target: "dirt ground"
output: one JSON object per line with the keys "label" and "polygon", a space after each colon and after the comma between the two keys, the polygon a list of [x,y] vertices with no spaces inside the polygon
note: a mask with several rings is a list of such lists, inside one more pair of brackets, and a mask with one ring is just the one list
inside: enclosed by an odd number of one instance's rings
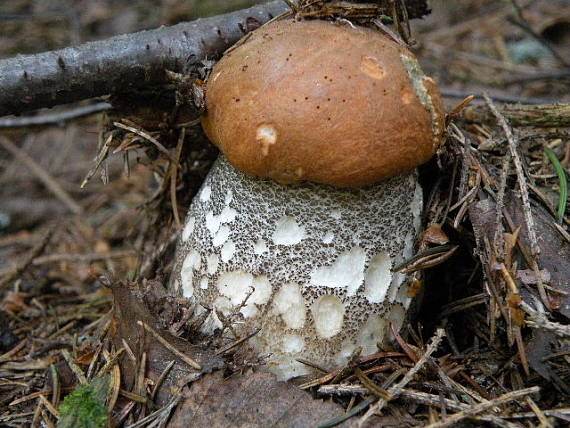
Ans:
{"label": "dirt ground", "polygon": [[[570,161],[570,107],[570,54],[570,3],[566,0],[509,1],[431,0],[432,15],[412,22],[414,50],[427,74],[436,79],[444,96],[450,121],[447,142],[435,158],[420,170],[427,202],[421,256],[414,267],[424,271],[422,309],[393,347],[384,349],[374,358],[363,358],[347,369],[303,384],[323,409],[322,426],[353,423],[390,393],[393,397],[378,414],[362,423],[378,426],[567,426],[570,421],[570,349],[567,341],[570,336],[570,236],[564,189]],[[217,153],[202,142],[185,146],[182,172],[169,185],[169,162],[144,146],[109,156],[96,165],[103,137],[112,120],[102,113],[40,127],[3,127],[0,118],[0,426],[53,426],[61,416],[63,398],[77,386],[77,370],[90,379],[97,373],[111,373],[112,399],[107,399],[112,426],[160,426],[172,413],[171,426],[183,425],[177,401],[155,401],[155,383],[141,369],[130,387],[120,381],[119,352],[109,337],[113,301],[112,284],[164,282],[170,273],[177,226]],[[0,4],[0,58],[39,52],[248,7],[257,2],[249,0],[142,0],[137,2],[98,0],[3,0]],[[240,350],[215,362],[227,377],[261,363]],[[184,316],[176,306],[161,322],[175,337],[188,338],[192,329],[182,323]],[[189,402],[220,387],[222,379],[207,376],[191,387],[184,399]],[[261,385],[271,384],[284,406],[301,407],[297,393],[274,385],[271,380],[253,378]],[[404,374],[417,367],[418,374],[398,391],[393,388]],[[243,387],[234,377],[224,399],[230,401]],[[208,419],[196,410],[197,420],[217,426],[223,419]],[[472,93],[476,98],[461,108],[452,110]],[[276,397],[268,397],[259,406],[275,406]],[[174,134],[166,147],[176,147],[178,137]],[[131,425],[157,413],[156,417],[139,425]],[[52,111],[64,111],[77,106],[61,106]],[[189,141],[199,129],[188,129]],[[339,409],[348,413],[336,420]],[[248,418],[243,426],[256,426]],[[229,345],[220,338],[219,348]]]}

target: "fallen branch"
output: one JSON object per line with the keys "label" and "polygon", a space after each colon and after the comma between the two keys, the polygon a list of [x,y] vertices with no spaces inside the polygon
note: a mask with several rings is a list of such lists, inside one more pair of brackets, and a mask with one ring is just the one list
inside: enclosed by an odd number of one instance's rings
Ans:
{"label": "fallen branch", "polygon": [[45,107],[49,107],[113,93],[165,80],[165,70],[183,73],[191,72],[204,58],[218,55],[242,37],[249,29],[253,28],[290,9],[283,1],[273,1],[266,4],[214,17],[136,33],[118,36],[102,41],[91,42],[74,47],[32,55],[19,56],[0,61],[0,116],[19,113]]}
{"label": "fallen branch", "polygon": [[46,126],[53,125],[62,126],[68,121],[90,115],[111,109],[111,105],[106,102],[99,102],[90,105],[82,106],[59,112],[43,114],[35,116],[12,118],[6,118],[0,119],[0,128],[12,128],[36,126]]}
{"label": "fallen branch", "polygon": [[55,179],[38,163],[29,155],[10,140],[4,137],[0,137],[0,146],[4,149],[12,154],[15,158],[26,166],[43,184],[49,191],[65,205],[70,212],[77,215],[83,213],[83,209],[81,207]]}
{"label": "fallen branch", "polygon": [[[514,126],[554,127],[565,127],[570,126],[570,103],[558,103],[556,104],[548,104],[528,106],[520,105],[507,105],[501,106],[501,112],[509,121]],[[496,122],[496,118],[487,106],[468,106],[463,112],[464,118],[471,122]]]}
{"label": "fallen branch", "polygon": [[[199,68],[202,60],[219,55],[245,35],[271,19],[291,10],[286,1],[276,0],[265,4],[234,12],[166,27],[118,36],[105,40],[86,43],[78,46],[32,55],[19,56],[0,61],[0,116],[9,115],[121,92],[167,81],[166,71],[187,74]],[[409,19],[420,18],[429,12],[426,0],[410,0],[405,3]],[[376,7],[388,7],[390,0],[381,0]]]}
{"label": "fallen branch", "polygon": [[[438,329],[431,342],[422,356],[416,363],[404,376],[400,381],[388,390],[391,399],[398,397],[402,392],[407,384],[412,380],[415,375],[424,365],[430,358],[432,354],[436,351],[442,340],[445,334],[443,329]],[[386,405],[389,400],[384,398],[381,398],[373,405],[370,408],[361,419],[352,425],[353,428],[365,426],[369,418],[379,411]]]}
{"label": "fallen branch", "polygon": [[464,419],[477,415],[495,407],[521,398],[539,392],[540,388],[536,386],[528,388],[510,392],[500,396],[492,400],[478,404],[451,416],[444,420],[426,426],[426,428],[442,428],[454,426]]}

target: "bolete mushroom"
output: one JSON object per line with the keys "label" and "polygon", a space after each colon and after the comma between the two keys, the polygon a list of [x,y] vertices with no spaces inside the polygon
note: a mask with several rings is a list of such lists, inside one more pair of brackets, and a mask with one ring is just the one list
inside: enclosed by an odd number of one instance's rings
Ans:
{"label": "bolete mushroom", "polygon": [[409,278],[391,269],[413,255],[415,237],[419,233],[422,196],[415,168],[428,160],[439,146],[445,126],[441,98],[433,80],[424,75],[414,55],[405,48],[373,30],[328,22],[287,20],[265,25],[216,64],[206,87],[206,112],[201,123],[207,135],[222,152],[191,205],[178,248],[172,288],[197,303],[198,313],[213,308],[202,328],[208,332],[222,326],[218,314],[239,314],[242,320],[233,327],[240,335],[262,328],[250,341],[259,354],[269,354],[268,366],[282,379],[309,373],[312,369],[296,360],[301,357],[328,368],[344,364],[357,347],[370,354],[390,337],[389,323],[400,329],[411,301],[408,295]]}

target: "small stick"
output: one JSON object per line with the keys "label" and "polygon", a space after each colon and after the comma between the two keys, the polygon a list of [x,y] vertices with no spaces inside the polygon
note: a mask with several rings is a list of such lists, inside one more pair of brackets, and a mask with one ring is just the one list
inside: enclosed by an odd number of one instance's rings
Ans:
{"label": "small stick", "polygon": [[[525,98],[513,96],[509,96],[497,94],[494,94],[489,97],[495,101],[507,103],[522,104],[538,105],[539,104],[549,104],[549,100],[538,98]],[[478,99],[482,99],[485,97],[480,94],[475,94],[469,91],[457,90],[449,88],[442,88],[441,91],[442,96],[450,98],[458,98],[463,99],[472,96]]]}
{"label": "small stick", "polygon": [[119,358],[125,350],[125,348],[121,348],[121,349],[112,355],[108,355],[108,352],[105,350],[103,350],[103,354],[106,360],[107,360],[105,364],[98,372],[96,376],[100,377],[106,374],[110,371],[112,370]]}
{"label": "small stick", "polygon": [[51,363],[50,367],[50,371],[52,380],[52,404],[54,408],[58,408],[60,399],[61,389],[59,379],[59,374],[55,365]]}
{"label": "small stick", "polygon": [[[393,399],[400,395],[405,387],[412,379],[415,375],[425,364],[438,347],[442,340],[445,334],[443,329],[438,329],[430,344],[427,347],[426,351],[413,367],[404,375],[400,382],[388,389],[389,396]],[[376,413],[382,409],[389,399],[381,398],[373,405],[372,405],[362,418],[358,422],[353,425],[359,428],[365,426],[367,420]]]}
{"label": "small stick", "polygon": [[25,346],[27,342],[26,340],[22,340],[19,344],[9,351],[1,355],[0,356],[0,363],[2,363],[8,361],[20,351]]}
{"label": "small stick", "polygon": [[155,396],[166,377],[175,364],[174,360],[168,364],[162,372],[155,384],[152,390],[150,397],[151,400],[154,400]]}
{"label": "small stick", "polygon": [[526,313],[532,317],[532,319],[527,319],[525,322],[526,325],[532,328],[542,329],[554,332],[557,336],[570,337],[570,326],[556,322],[550,321],[547,319],[545,315],[537,311],[525,302],[523,300],[520,304],[521,309],[523,309]]}
{"label": "small stick", "polygon": [[[489,108],[502,128],[506,136],[513,161],[515,166],[523,204],[523,209],[527,231],[530,243],[530,247],[531,253],[534,257],[532,269],[538,271],[538,267],[537,258],[540,253],[540,249],[534,227],[534,221],[531,210],[527,185],[521,159],[518,153],[516,145],[516,141],[512,131],[505,118],[498,110],[488,95],[484,93],[485,100]],[[546,308],[550,309],[550,305],[543,282],[538,275],[538,290],[542,301]]]}
{"label": "small stick", "polygon": [[92,104],[71,109],[56,113],[52,113],[33,116],[10,118],[0,118],[0,128],[15,128],[35,126],[61,125],[70,120],[102,112],[108,110],[112,107],[110,103],[103,102]]}
{"label": "small stick", "polygon": [[453,415],[444,420],[426,426],[426,428],[441,428],[453,426],[462,420],[476,415],[485,411],[493,407],[498,406],[517,399],[541,391],[538,386],[528,388],[510,392],[500,396],[492,400],[478,404]]}
{"label": "small stick", "polygon": [[85,385],[88,383],[87,379],[84,374],[80,367],[74,362],[72,357],[69,352],[70,351],[64,350],[62,350],[62,354],[68,365],[77,378],[81,385]]}
{"label": "small stick", "polygon": [[41,241],[32,249],[27,257],[22,261],[20,265],[15,268],[7,273],[5,277],[0,280],[0,289],[2,289],[5,285],[10,283],[16,278],[23,273],[44,250],[52,236],[54,230],[49,230]]}
{"label": "small stick", "polygon": [[532,399],[532,398],[528,396],[524,398],[526,398],[526,402],[528,405],[536,415],[536,416],[539,420],[541,424],[541,427],[548,428],[553,428],[553,425],[549,422],[544,413]]}
{"label": "small stick", "polygon": [[261,329],[262,328],[258,328],[251,333],[244,337],[222,348],[215,353],[215,355],[221,355],[239,345],[248,340],[252,337],[256,335]]}
{"label": "small stick", "polygon": [[496,201],[496,222],[495,224],[496,228],[494,236],[495,249],[499,251],[498,258],[500,261],[504,260],[505,252],[504,232],[503,219],[504,200],[510,164],[510,156],[504,156],[502,164],[498,191]]}
{"label": "small stick", "polygon": [[46,397],[42,394],[43,395],[39,395],[39,399],[40,399],[43,405],[54,417],[59,418],[59,413],[58,411]]}
{"label": "small stick", "polygon": [[[470,408],[469,406],[458,401],[419,391],[408,389],[403,389],[401,395],[401,397],[426,405],[449,409],[456,411],[462,411]],[[369,390],[361,386],[355,385],[334,384],[321,386],[318,391],[319,394],[334,395],[364,395],[369,393]],[[478,419],[491,422],[503,422],[503,425],[508,426],[510,425],[498,417],[485,415],[486,416],[479,416]],[[532,414],[527,417],[533,417],[536,415]]]}
{"label": "small stick", "polygon": [[537,239],[534,227],[534,221],[530,209],[530,205],[528,193],[528,188],[526,183],[524,171],[520,157],[517,150],[517,143],[512,131],[505,118],[498,110],[492,101],[486,93],[483,93],[488,106],[497,119],[505,134],[509,145],[510,152],[514,162],[521,193],[522,200],[525,207],[525,218],[528,231],[529,239],[531,242],[531,253],[536,256],[540,253],[540,249],[537,243]]}
{"label": "small stick", "polygon": [[186,133],[186,129],[182,127],[179,137],[174,158],[175,161],[171,163],[170,180],[170,188],[171,202],[173,214],[177,230],[182,229],[178,208],[176,191],[178,168],[179,161],[185,138]]}
{"label": "small stick", "polygon": [[30,156],[6,137],[0,137],[0,145],[9,152],[22,163],[43,183],[45,187],[69,209],[73,214],[78,215],[84,211],[63,188],[59,183],[53,179],[49,173]]}
{"label": "small stick", "polygon": [[141,326],[150,333],[166,348],[174,354],[180,358],[187,364],[192,367],[198,370],[201,370],[201,366],[195,361],[173,346],[157,332],[151,327],[145,323],[139,320],[137,324]]}
{"label": "small stick", "polygon": [[[144,426],[148,423],[152,422],[160,418],[167,418],[175,407],[176,407],[183,397],[180,395],[175,395],[169,403],[160,409],[159,409],[142,419],[141,419],[133,424],[127,426],[127,428],[136,428]],[[147,426],[156,426],[156,424],[150,424]]]}
{"label": "small stick", "polygon": [[126,125],[119,122],[113,122],[114,126],[115,126],[133,133],[147,140],[153,144],[159,151],[167,156],[169,160],[176,164],[175,160],[167,149],[156,139],[150,135],[138,129],[131,126]]}

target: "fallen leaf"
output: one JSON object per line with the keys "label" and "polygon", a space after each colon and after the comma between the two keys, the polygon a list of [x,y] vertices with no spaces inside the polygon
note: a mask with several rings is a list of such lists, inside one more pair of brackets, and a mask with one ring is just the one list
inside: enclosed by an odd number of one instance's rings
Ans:
{"label": "fallen leaf", "polygon": [[[277,381],[274,375],[264,372],[253,372],[224,379],[220,371],[206,376],[184,391],[184,397],[173,414],[169,424],[171,428],[194,426],[211,428],[224,427],[278,427],[299,428],[312,427],[343,414],[343,408],[333,402],[314,399],[306,392],[289,383]],[[351,420],[336,426],[343,427],[349,426]]]}

